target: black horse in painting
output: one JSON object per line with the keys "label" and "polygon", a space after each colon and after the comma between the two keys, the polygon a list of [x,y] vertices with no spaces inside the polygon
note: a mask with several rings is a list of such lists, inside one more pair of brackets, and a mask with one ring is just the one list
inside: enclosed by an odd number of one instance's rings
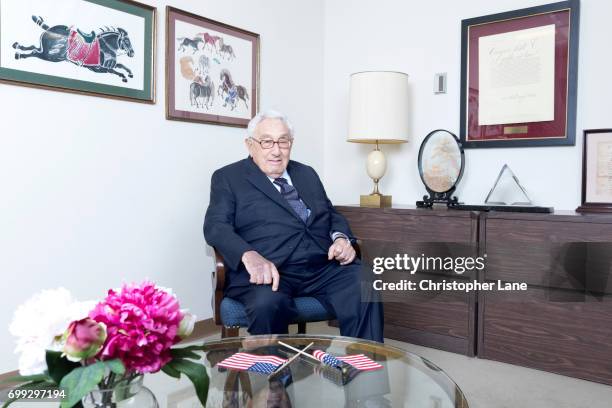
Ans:
{"label": "black horse in painting", "polygon": [[23,51],[33,51],[28,53],[15,52],[15,59],[22,59],[34,57],[51,62],[68,61],[98,73],[111,73],[121,77],[123,82],[127,82],[126,75],[118,70],[123,69],[129,78],[133,77],[131,70],[117,61],[117,57],[124,54],[132,58],[135,53],[128,35],[127,31],[121,28],[105,28],[99,33],[84,34],[79,30],[63,25],[58,25],[51,27],[44,23],[42,17],[32,16],[32,20],[44,30],[40,38],[40,46],[22,46],[17,42],[13,43],[13,48]]}
{"label": "black horse in painting", "polygon": [[[212,106],[214,99],[214,84],[210,77],[207,74],[204,81],[202,81],[200,76],[196,77],[190,86],[190,100],[192,106],[200,107],[204,107],[208,110]],[[200,105],[199,99],[202,99],[202,103]]]}

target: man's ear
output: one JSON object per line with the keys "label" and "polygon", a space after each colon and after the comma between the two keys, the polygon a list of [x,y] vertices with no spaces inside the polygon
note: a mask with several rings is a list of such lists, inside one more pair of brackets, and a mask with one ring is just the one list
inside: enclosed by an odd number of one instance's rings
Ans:
{"label": "man's ear", "polygon": [[245,145],[249,154],[249,156],[253,156],[251,155],[251,151],[252,141],[249,139],[251,138],[245,138],[244,143],[245,141]]}

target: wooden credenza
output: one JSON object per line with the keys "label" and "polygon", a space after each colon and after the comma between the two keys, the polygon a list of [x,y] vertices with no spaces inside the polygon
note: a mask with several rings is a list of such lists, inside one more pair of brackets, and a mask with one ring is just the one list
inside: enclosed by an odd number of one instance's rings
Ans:
{"label": "wooden credenza", "polygon": [[[361,240],[362,256],[365,262],[371,262],[372,257],[387,256],[406,253],[412,256],[440,254],[454,244],[464,251],[472,251],[472,256],[477,254],[478,218],[477,213],[442,210],[431,211],[423,209],[405,208],[377,209],[348,206],[337,207],[337,210],[346,217],[355,236]],[[456,292],[440,291],[435,293],[409,292],[398,292],[393,299],[385,299],[384,309],[386,337],[472,356],[474,355],[476,338],[476,297],[474,293],[470,294]],[[467,280],[476,278],[470,274],[459,276],[453,273],[444,274],[424,273],[415,276],[428,279]]]}
{"label": "wooden credenza", "polygon": [[474,256],[486,256],[485,269],[480,272],[458,276],[428,276],[427,279],[441,279],[478,280],[482,282],[524,282],[529,285],[527,291],[480,291],[468,294],[445,291],[426,295],[416,292],[398,294],[394,301],[385,303],[385,336],[417,344],[548,371],[612,385],[612,216],[563,212],[553,214],[479,213],[440,209],[430,210],[405,207],[378,209],[343,206],[336,208],[347,218],[356,237],[362,240],[362,250],[365,260],[399,251],[415,254],[438,255],[441,243],[471,244]]}

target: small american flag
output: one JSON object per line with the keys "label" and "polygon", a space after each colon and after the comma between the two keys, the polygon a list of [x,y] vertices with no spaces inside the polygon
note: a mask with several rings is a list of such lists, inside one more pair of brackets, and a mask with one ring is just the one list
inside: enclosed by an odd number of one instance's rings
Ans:
{"label": "small american flag", "polygon": [[270,355],[256,355],[248,353],[240,352],[229,357],[218,363],[219,367],[227,368],[242,371],[250,371],[263,374],[271,374],[287,360],[285,359]]}
{"label": "small american flag", "polygon": [[364,371],[375,370],[383,368],[383,366],[369,358],[363,354],[342,356],[335,357],[320,350],[315,350],[313,353],[314,357],[320,360],[325,364],[337,367],[340,367],[342,362],[350,365],[359,370]]}
{"label": "small american flag", "polygon": [[341,367],[342,365],[342,361],[330,354],[324,352],[320,350],[314,350],[313,355],[316,358],[325,364],[331,366],[337,367]]}

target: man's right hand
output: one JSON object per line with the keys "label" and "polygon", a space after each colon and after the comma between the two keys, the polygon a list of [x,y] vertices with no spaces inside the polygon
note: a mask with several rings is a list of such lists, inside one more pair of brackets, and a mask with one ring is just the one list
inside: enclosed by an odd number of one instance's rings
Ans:
{"label": "man's right hand", "polygon": [[246,268],[246,269],[250,276],[250,283],[257,284],[272,284],[272,290],[277,292],[280,276],[274,264],[263,257],[256,251],[251,250],[244,253],[242,257],[242,261]]}

